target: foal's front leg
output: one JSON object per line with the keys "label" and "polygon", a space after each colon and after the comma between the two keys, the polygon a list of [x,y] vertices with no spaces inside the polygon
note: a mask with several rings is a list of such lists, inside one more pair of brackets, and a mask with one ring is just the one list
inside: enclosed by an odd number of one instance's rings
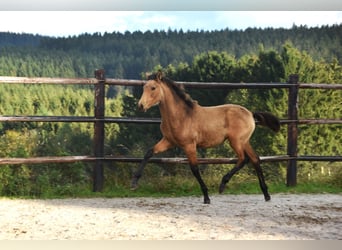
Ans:
{"label": "foal's front leg", "polygon": [[143,160],[140,164],[137,170],[133,175],[131,185],[131,190],[135,190],[138,186],[138,182],[146,165],[151,157],[155,154],[157,154],[165,151],[173,147],[173,144],[169,142],[166,138],[162,138],[154,147],[150,149],[146,152]]}
{"label": "foal's front leg", "polygon": [[202,192],[204,196],[204,204],[210,204],[210,199],[208,195],[208,189],[201,176],[200,173],[198,166],[197,160],[196,149],[196,145],[192,145],[185,148],[184,149],[184,150],[187,156],[191,169],[192,172],[195,177],[200,185]]}
{"label": "foal's front leg", "polygon": [[142,173],[148,161],[153,155],[153,148],[151,148],[145,153],[143,161],[140,164],[137,170],[133,175],[133,177],[131,183],[131,190],[133,190],[137,189],[138,185],[138,181],[142,175]]}
{"label": "foal's front leg", "polygon": [[210,199],[208,195],[208,189],[203,180],[200,174],[199,169],[197,164],[195,165],[194,165],[190,163],[191,170],[193,174],[196,178],[198,182],[200,185],[202,192],[204,196],[204,204],[210,204]]}

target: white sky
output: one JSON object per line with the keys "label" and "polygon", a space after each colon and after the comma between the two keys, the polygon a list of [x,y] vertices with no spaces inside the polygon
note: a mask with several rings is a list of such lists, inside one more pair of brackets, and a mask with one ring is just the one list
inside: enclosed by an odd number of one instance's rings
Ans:
{"label": "white sky", "polygon": [[324,25],[342,24],[342,11],[0,11],[0,31],[5,32],[28,33],[52,36],[61,36],[78,35],[83,33],[106,32],[110,33],[115,31],[124,33],[126,31],[139,31],[154,30],[183,29],[183,31],[192,30],[219,30],[227,28],[232,29],[245,29],[249,27],[255,27],[259,28],[272,27],[276,28],[280,27],[287,28],[291,28],[293,24],[300,25],[307,25],[309,28]]}

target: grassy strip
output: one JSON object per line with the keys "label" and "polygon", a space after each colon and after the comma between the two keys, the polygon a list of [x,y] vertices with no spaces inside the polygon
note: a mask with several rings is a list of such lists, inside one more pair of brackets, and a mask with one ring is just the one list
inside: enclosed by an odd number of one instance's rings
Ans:
{"label": "grassy strip", "polygon": [[[66,187],[62,190],[47,190],[38,197],[30,195],[22,197],[11,197],[14,198],[39,198],[43,199],[62,198],[121,198],[128,197],[132,198],[137,197],[175,197],[198,196],[202,195],[201,191],[197,184],[192,182],[186,182],[182,185],[178,186],[172,185],[172,183],[157,187],[152,184],[143,183],[138,189],[133,191],[129,187],[121,185],[108,186],[101,192],[92,192],[91,187],[84,187],[70,186]],[[270,194],[282,193],[289,194],[320,194],[324,193],[341,194],[342,190],[341,187],[330,185],[326,183],[311,182],[309,183],[300,183],[293,187],[288,187],[283,183],[268,183]],[[257,182],[246,182],[244,183],[233,183],[226,188],[224,194],[231,194],[235,195],[242,194],[260,194],[262,197],[262,193]],[[218,187],[209,187],[209,194],[211,195],[218,194]]]}
{"label": "grassy strip", "polygon": [[[88,182],[60,185],[55,185],[47,183],[39,189],[39,193],[31,193],[9,196],[13,198],[38,198],[42,199],[63,198],[92,198],[101,197],[105,198],[142,197],[173,197],[196,196],[203,196],[196,179],[191,176],[167,176],[151,177],[145,176],[140,180],[138,189],[133,191],[130,188],[128,175],[121,179],[115,178],[106,178],[103,192],[92,192],[92,183]],[[305,193],[316,194],[327,193],[342,194],[341,182],[336,179],[322,178],[313,180],[307,181],[299,179],[298,184],[294,187],[287,187],[284,182],[276,181],[267,181],[270,195],[278,193],[299,194]],[[262,195],[257,179],[253,176],[242,177],[238,175],[228,183],[224,194],[258,194]],[[220,178],[215,178],[209,177],[206,181],[209,191],[209,195],[213,195],[218,194],[218,187],[220,182]]]}

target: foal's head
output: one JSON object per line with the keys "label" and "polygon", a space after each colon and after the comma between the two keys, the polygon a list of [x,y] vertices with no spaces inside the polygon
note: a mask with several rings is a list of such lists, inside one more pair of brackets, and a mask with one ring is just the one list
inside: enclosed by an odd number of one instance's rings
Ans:
{"label": "foal's head", "polygon": [[148,77],[148,81],[146,83],[143,88],[143,93],[138,103],[138,105],[139,109],[145,111],[152,107],[153,106],[158,105],[162,99],[163,93],[161,85],[162,77],[163,77],[161,72],[156,73],[158,74],[154,74]]}
{"label": "foal's head", "polygon": [[155,74],[153,74],[148,77],[148,80],[144,86],[143,93],[138,103],[139,109],[145,111],[154,106],[159,104],[165,96],[161,86],[164,82],[167,87],[171,89],[175,95],[179,97],[189,108],[193,108],[193,106],[196,101],[192,100],[190,96],[187,94],[182,86],[177,84],[168,78],[164,77],[162,72],[158,72]]}

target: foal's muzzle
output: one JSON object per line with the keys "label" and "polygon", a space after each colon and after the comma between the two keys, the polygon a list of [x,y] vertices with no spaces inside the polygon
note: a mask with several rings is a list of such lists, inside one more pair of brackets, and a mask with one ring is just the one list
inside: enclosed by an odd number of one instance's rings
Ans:
{"label": "foal's muzzle", "polygon": [[142,111],[146,112],[146,108],[145,110],[144,106],[140,101],[138,104],[138,108],[141,112]]}

